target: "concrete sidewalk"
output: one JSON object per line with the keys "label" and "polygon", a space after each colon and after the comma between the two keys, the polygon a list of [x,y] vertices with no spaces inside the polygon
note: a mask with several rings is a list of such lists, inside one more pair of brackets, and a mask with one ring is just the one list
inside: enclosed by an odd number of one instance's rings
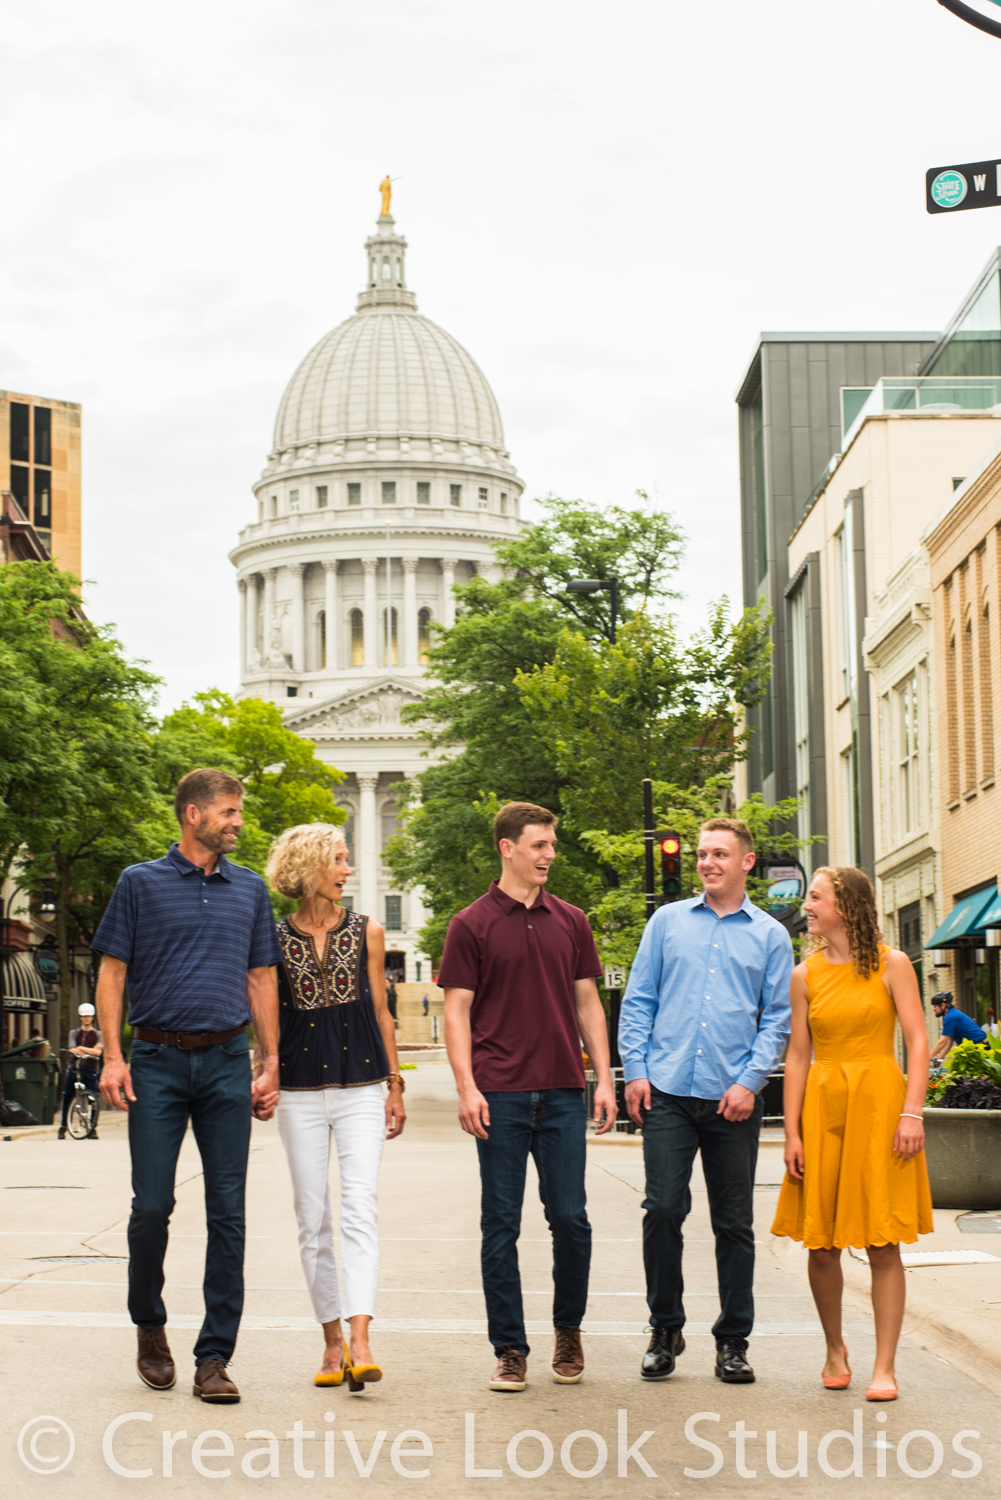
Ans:
{"label": "concrete sidewalk", "polygon": [[[686,1239],[686,1350],[671,1381],[651,1386],[637,1378],[646,1315],[641,1247],[642,1151],[629,1138],[591,1143],[588,1153],[589,1206],[595,1238],[582,1385],[562,1388],[551,1382],[551,1251],[531,1168],[519,1254],[532,1350],[526,1393],[504,1396],[486,1389],[491,1367],[479,1277],[478,1176],[474,1143],[458,1130],[448,1067],[422,1060],[407,1076],[410,1118],[404,1136],[386,1147],[381,1186],[382,1271],[373,1347],[387,1378],[360,1397],[311,1385],[322,1346],[301,1277],[287,1170],[274,1125],[254,1125],[249,1180],[246,1312],[232,1372],[244,1395],[240,1406],[207,1408],[190,1395],[190,1351],[201,1315],[200,1286],[205,1245],[200,1162],[190,1135],[182,1151],[167,1271],[169,1334],[182,1377],[171,1393],[149,1392],[134,1374],[135,1336],[125,1310],[128,1149],[123,1122],[103,1116],[99,1142],[58,1142],[50,1131],[0,1145],[0,1434],[5,1500],[59,1493],[112,1496],[139,1488],[187,1497],[230,1492],[243,1498],[276,1453],[268,1492],[322,1485],[332,1462],[335,1483],[397,1496],[425,1479],[427,1493],[466,1497],[519,1484],[536,1469],[531,1495],[614,1494],[800,1495],[845,1487],[827,1471],[853,1462],[850,1438],[825,1435],[858,1430],[859,1494],[923,1495],[930,1485],[911,1474],[939,1462],[933,1481],[937,1494],[995,1495],[1001,1446],[995,1434],[997,1363],[989,1354],[992,1293],[1001,1305],[1001,1263],[910,1272],[911,1311],[900,1354],[901,1400],[881,1412],[862,1401],[873,1349],[865,1266],[849,1266],[848,1342],[857,1378],[847,1393],[825,1393],[818,1378],[823,1352],[801,1248],[768,1233],[782,1171],[781,1146],[766,1141],[759,1160],[757,1322],[751,1348],[758,1382],[729,1388],[714,1379],[711,1324],[718,1310],[713,1245],[702,1181],[696,1177]],[[938,1215],[934,1242],[990,1250],[994,1237],[959,1235],[952,1215]],[[807,1473],[779,1479],[769,1465],[795,1469],[799,1432],[807,1433]],[[939,1323],[954,1324],[956,1307],[966,1308],[962,1346],[946,1345]],[[982,1436],[958,1440],[982,1460],[981,1472],[952,1445],[958,1434],[972,1430]],[[52,1473],[68,1447],[70,1429],[76,1446],[68,1466]],[[714,1465],[717,1450],[721,1461],[707,1486],[696,1477]],[[895,1444],[912,1431],[935,1436],[907,1438],[900,1463]]]}

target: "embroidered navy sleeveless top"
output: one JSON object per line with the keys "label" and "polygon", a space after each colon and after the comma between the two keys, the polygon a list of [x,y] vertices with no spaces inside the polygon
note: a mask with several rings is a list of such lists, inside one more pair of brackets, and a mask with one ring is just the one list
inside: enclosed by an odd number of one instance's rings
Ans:
{"label": "embroidered navy sleeveless top", "polygon": [[367,969],[367,917],[344,909],[341,922],[327,933],[322,956],[312,936],[297,929],[288,917],[276,926],[283,959],[278,971],[280,1014],[280,1089],[291,1091],[357,1087],[388,1079],[389,1067],[373,1004]]}

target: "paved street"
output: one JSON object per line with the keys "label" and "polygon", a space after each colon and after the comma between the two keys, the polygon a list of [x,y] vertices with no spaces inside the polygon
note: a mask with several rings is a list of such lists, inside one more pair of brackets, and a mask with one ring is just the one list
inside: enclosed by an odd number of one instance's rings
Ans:
{"label": "paved street", "polygon": [[[178,1496],[246,1495],[271,1461],[267,1434],[277,1437],[277,1473],[267,1490],[306,1492],[334,1469],[334,1484],[376,1493],[403,1494],[426,1468],[425,1492],[465,1497],[523,1485],[535,1496],[586,1494],[796,1496],[817,1492],[996,1495],[1001,1451],[997,1435],[996,1369],[977,1378],[930,1345],[926,1321],[912,1319],[899,1356],[902,1399],[884,1409],[863,1402],[873,1343],[864,1301],[849,1308],[847,1337],[857,1381],[847,1393],[825,1393],[818,1380],[822,1354],[801,1249],[767,1234],[782,1168],[778,1143],[763,1146],[758,1171],[758,1324],[751,1347],[758,1383],[726,1388],[713,1378],[710,1325],[716,1313],[715,1272],[704,1190],[696,1182],[687,1245],[688,1348],[672,1381],[650,1387],[637,1379],[645,1319],[640,1237],[642,1153],[636,1144],[618,1140],[589,1147],[589,1197],[595,1244],[586,1336],[587,1373],[580,1387],[558,1387],[547,1376],[551,1345],[548,1235],[531,1180],[520,1252],[533,1352],[525,1394],[504,1396],[485,1389],[493,1359],[486,1340],[478,1267],[478,1183],[474,1145],[458,1131],[448,1067],[423,1063],[407,1076],[410,1117],[405,1136],[385,1149],[381,1191],[382,1277],[373,1347],[387,1378],[360,1398],[311,1385],[322,1345],[301,1279],[287,1172],[274,1125],[255,1125],[250,1168],[246,1314],[232,1371],[244,1395],[240,1406],[207,1408],[190,1394],[188,1355],[200,1317],[204,1230],[199,1160],[190,1134],[182,1154],[167,1271],[171,1343],[184,1376],[169,1394],[149,1392],[134,1374],[135,1337],[125,1311],[128,1150],[122,1123],[102,1121],[100,1142],[57,1142],[52,1134],[0,1144],[0,1418],[5,1498],[165,1492]],[[937,1472],[922,1479],[901,1472],[896,1443],[914,1430],[935,1435],[945,1452]],[[941,1284],[944,1309],[975,1302],[981,1267],[958,1267]],[[907,1443],[902,1462],[917,1473],[935,1464],[936,1448],[926,1434]],[[859,1421],[862,1477],[829,1477],[854,1461],[848,1438],[822,1439]],[[797,1433],[806,1432],[807,1476],[776,1477],[768,1468],[767,1432],[772,1431],[772,1464],[788,1471],[797,1465]],[[27,1429],[20,1444],[35,1473],[18,1456],[18,1434],[43,1415],[66,1424],[76,1439],[72,1461],[53,1476],[69,1440],[52,1420]],[[707,1482],[684,1472],[712,1469],[715,1454],[685,1437],[686,1422],[706,1412],[690,1433],[721,1450],[722,1464]],[[973,1465],[952,1446],[964,1429],[982,1436],[963,1440],[984,1462],[978,1477],[953,1478]],[[955,1243],[954,1215],[942,1214],[936,1230]],[[992,1251],[995,1239],[962,1237],[964,1245]],[[648,1431],[637,1451],[654,1477],[626,1452]],[[108,1436],[109,1424],[129,1413],[138,1414]],[[582,1435],[561,1458],[565,1438],[576,1431]],[[909,1285],[936,1271],[909,1272]]]}

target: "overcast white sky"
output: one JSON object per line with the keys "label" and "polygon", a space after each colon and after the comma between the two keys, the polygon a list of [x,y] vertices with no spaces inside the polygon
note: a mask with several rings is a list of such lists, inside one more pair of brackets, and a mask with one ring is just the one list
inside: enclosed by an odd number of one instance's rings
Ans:
{"label": "overcast white sky", "polygon": [[115,622],[126,649],[165,677],[164,707],[205,686],[236,687],[237,593],[227,554],[252,512],[251,485],[265,460],[279,398],[298,361],[321,335],[353,311],[384,172],[400,177],[393,203],[420,309],[466,345],[493,384],[526,494],[581,496],[600,506],[653,490],[689,531],[684,621],[698,623],[710,598],[740,592],[735,391],[760,329],[940,329],[1001,237],[1000,210],[928,218],[923,207],[925,167],[1001,153],[998,107],[1001,43],[970,29],[931,0],[762,0],[280,0],[31,0],[1,0],[4,233],[0,237],[0,386],[84,403],[84,568],[92,617]]}

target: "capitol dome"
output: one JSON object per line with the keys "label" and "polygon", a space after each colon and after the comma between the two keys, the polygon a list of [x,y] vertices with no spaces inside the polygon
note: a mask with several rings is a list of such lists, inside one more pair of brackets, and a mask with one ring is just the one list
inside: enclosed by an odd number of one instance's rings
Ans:
{"label": "capitol dome", "polygon": [[[456,621],[455,586],[500,575],[495,547],[520,535],[522,482],[506,449],[498,405],[481,369],[455,338],[419,312],[405,275],[406,242],[385,210],[365,244],[365,282],[353,314],[321,339],[299,364],[281,400],[271,450],[253,489],[257,508],[230,555],[237,570],[240,602],[240,693],[281,704],[285,725],[312,741],[318,755],[345,774],[339,790],[353,870],[344,898],[383,923],[387,936],[386,973],[416,985],[426,971],[417,936],[424,918],[419,892],[397,889],[383,857],[385,841],[396,829],[398,785],[425,770],[427,746],[403,710],[421,700],[436,630]],[[381,189],[388,210],[389,179]]]}
{"label": "capitol dome", "polygon": [[481,370],[463,347],[447,332],[414,310],[375,306],[355,314],[325,336],[302,361],[285,392],[276,418],[274,449],[279,452],[305,444],[344,440],[373,433],[383,435],[409,433],[412,439],[465,441],[503,451],[504,438],[498,405]]}

